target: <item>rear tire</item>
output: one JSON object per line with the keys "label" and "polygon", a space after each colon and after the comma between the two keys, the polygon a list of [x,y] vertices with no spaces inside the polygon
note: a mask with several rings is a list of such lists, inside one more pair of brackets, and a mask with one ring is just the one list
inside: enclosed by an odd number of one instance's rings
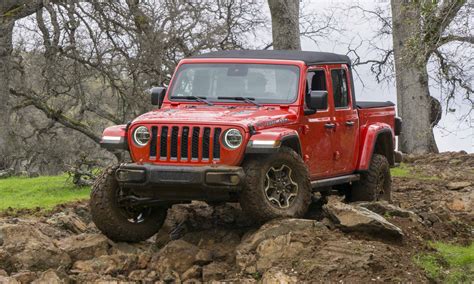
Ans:
{"label": "rear tire", "polygon": [[391,200],[391,178],[389,162],[385,156],[378,154],[374,154],[371,161],[368,171],[361,174],[359,181],[353,183],[350,189],[348,199],[353,202],[358,201],[373,201],[384,200],[390,202]]}
{"label": "rear tire", "polygon": [[243,164],[243,168],[246,174],[243,190],[240,195],[240,204],[243,210],[249,216],[259,222],[264,222],[275,218],[286,217],[303,217],[307,211],[311,201],[311,188],[308,170],[301,157],[294,151],[287,147],[281,147],[276,154],[264,156],[260,155],[252,156],[248,157]]}
{"label": "rear tire", "polygon": [[143,241],[153,236],[162,226],[166,218],[167,208],[161,207],[152,207],[136,209],[125,208],[117,202],[119,195],[122,191],[116,180],[115,175],[117,167],[106,168],[103,173],[99,176],[93,186],[90,200],[90,204],[92,219],[99,230],[110,239],[114,241],[137,242]]}

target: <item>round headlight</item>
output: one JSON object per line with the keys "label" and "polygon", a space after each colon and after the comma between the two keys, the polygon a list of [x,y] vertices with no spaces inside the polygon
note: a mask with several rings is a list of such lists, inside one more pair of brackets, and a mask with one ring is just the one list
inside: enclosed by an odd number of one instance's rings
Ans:
{"label": "round headlight", "polygon": [[225,146],[231,149],[235,149],[242,145],[243,137],[239,130],[233,128],[228,130],[224,133],[223,139],[224,143]]}
{"label": "round headlight", "polygon": [[133,139],[135,143],[139,146],[144,146],[149,142],[150,138],[150,134],[147,127],[143,126],[138,126],[140,127],[136,128],[133,134]]}

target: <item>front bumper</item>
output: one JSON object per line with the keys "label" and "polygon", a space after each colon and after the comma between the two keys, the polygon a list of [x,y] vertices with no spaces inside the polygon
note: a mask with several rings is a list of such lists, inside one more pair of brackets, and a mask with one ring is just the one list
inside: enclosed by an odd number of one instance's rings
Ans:
{"label": "front bumper", "polygon": [[219,200],[228,200],[241,190],[244,178],[244,172],[241,167],[220,165],[218,166],[174,166],[130,163],[128,164],[123,164],[116,170],[116,179],[122,187],[132,189],[135,193],[142,196],[158,198],[164,200],[204,200],[208,201]]}

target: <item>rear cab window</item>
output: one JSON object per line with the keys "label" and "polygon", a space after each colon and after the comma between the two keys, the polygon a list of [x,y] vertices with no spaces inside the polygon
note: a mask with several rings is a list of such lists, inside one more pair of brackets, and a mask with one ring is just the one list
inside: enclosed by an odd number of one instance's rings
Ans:
{"label": "rear cab window", "polygon": [[333,97],[334,105],[336,109],[341,108],[349,108],[350,102],[350,97],[348,81],[347,73],[345,69],[331,69],[331,76],[333,93]]}

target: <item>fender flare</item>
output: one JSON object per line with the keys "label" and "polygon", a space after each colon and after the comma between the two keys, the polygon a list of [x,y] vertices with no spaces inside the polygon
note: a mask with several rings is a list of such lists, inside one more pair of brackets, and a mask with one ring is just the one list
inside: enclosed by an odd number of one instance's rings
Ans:
{"label": "fender flare", "polygon": [[302,149],[300,140],[299,135],[297,131],[293,129],[279,128],[274,128],[267,131],[261,131],[256,134],[252,135],[247,144],[245,154],[269,154],[277,152],[281,146],[288,146],[294,150],[300,155],[302,154]]}
{"label": "fender flare", "polygon": [[127,132],[128,130],[129,124],[117,125],[106,128],[103,132],[102,137],[100,142],[100,146],[108,150],[128,150]]}
{"label": "fender flare", "polygon": [[362,146],[359,153],[359,158],[356,169],[358,171],[365,171],[369,168],[372,157],[374,153],[385,155],[390,165],[394,165],[395,162],[394,157],[394,135],[393,130],[388,124],[382,123],[378,123],[376,124],[370,125],[365,129],[363,137],[364,137],[361,144]]}

